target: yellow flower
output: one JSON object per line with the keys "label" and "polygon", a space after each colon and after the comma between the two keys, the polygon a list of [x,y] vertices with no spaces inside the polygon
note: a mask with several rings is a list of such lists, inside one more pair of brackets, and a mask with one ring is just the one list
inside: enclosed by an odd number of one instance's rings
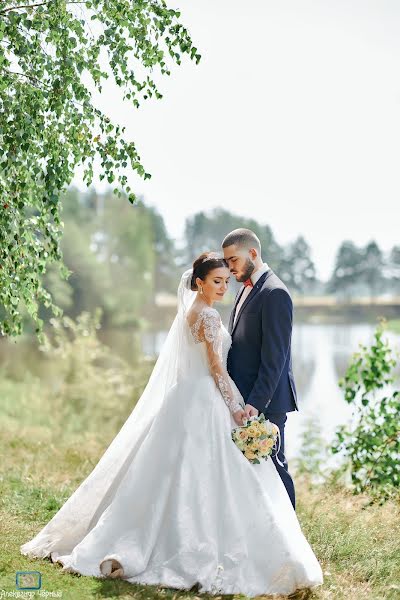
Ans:
{"label": "yellow flower", "polygon": [[242,440],[240,441],[245,441],[247,440],[249,436],[248,435],[248,431],[247,431],[244,429],[240,430],[239,429],[238,435],[238,439]]}
{"label": "yellow flower", "polygon": [[259,433],[254,425],[251,425],[251,426],[247,428],[247,432],[250,437],[258,437]]}
{"label": "yellow flower", "polygon": [[262,450],[269,450],[273,447],[274,443],[274,442],[271,438],[267,438],[261,441],[261,446]]}
{"label": "yellow flower", "polygon": [[246,450],[244,454],[247,459],[252,459],[256,458],[256,457],[255,453],[249,450]]}

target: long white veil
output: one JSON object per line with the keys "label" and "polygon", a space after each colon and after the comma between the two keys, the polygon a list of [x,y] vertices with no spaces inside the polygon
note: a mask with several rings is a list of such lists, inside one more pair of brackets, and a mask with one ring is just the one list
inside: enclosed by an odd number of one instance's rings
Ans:
{"label": "long white veil", "polygon": [[186,315],[196,295],[190,288],[192,273],[191,269],[183,273],[178,289],[178,311],[145,389],[130,415],[93,470],[47,524],[32,540],[21,546],[21,553],[34,557],[52,556],[54,560],[60,555],[69,554],[95,525],[102,513],[111,502],[118,487],[161,407],[168,392],[176,383],[182,370],[182,362],[186,354],[184,346],[186,342]]}

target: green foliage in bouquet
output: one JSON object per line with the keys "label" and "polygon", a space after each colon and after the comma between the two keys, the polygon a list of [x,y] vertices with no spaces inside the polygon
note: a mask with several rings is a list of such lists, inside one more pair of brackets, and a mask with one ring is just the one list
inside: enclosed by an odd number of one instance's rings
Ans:
{"label": "green foliage in bouquet", "polygon": [[387,340],[383,339],[384,325],[383,320],[375,331],[373,344],[369,347],[361,345],[359,352],[355,353],[344,377],[339,383],[344,392],[345,401],[354,406],[354,422],[352,427],[343,426],[338,429],[331,449],[333,453],[342,453],[346,459],[345,466],[350,466],[352,484],[356,493],[368,492],[375,498],[382,502],[399,494],[400,474],[399,460],[400,456],[400,390],[394,390],[383,396],[383,390],[393,383],[393,372],[396,362]]}

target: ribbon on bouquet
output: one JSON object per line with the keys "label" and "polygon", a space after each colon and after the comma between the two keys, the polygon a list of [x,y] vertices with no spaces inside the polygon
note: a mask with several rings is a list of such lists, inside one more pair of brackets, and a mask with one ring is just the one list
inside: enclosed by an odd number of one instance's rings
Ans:
{"label": "ribbon on bouquet", "polygon": [[280,450],[281,444],[281,437],[280,430],[277,426],[277,439],[278,443],[277,447],[275,451],[275,455],[274,455],[277,462],[280,466],[284,468],[284,464],[282,463],[278,457],[278,454]]}

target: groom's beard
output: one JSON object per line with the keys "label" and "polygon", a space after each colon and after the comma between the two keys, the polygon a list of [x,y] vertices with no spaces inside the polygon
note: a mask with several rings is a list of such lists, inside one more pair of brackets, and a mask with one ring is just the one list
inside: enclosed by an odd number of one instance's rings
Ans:
{"label": "groom's beard", "polygon": [[247,258],[244,266],[244,270],[242,275],[237,279],[237,281],[242,283],[244,282],[251,277],[252,274],[255,269],[255,266],[251,259]]}

